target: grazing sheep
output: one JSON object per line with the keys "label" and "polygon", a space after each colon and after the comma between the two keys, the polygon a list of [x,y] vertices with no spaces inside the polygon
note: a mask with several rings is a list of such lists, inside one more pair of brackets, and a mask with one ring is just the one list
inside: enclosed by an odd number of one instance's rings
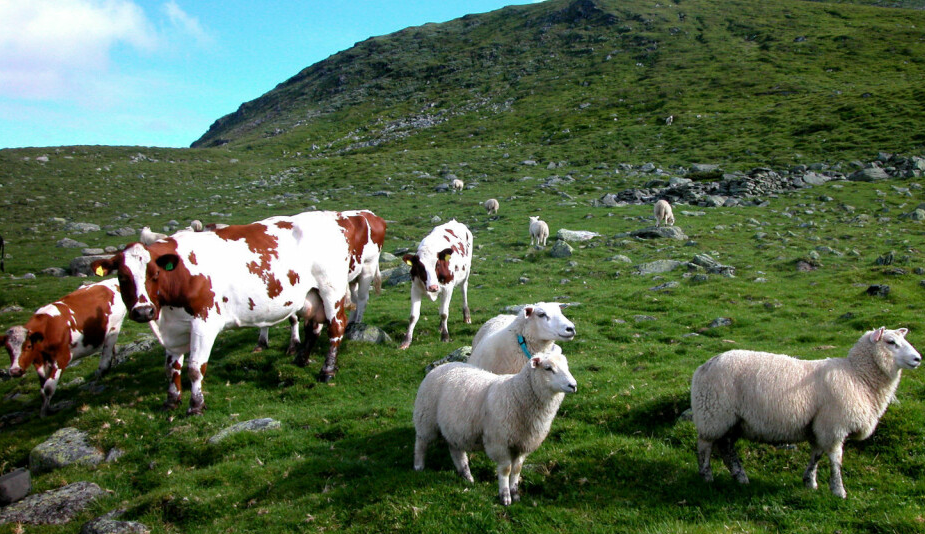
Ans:
{"label": "grazing sheep", "polygon": [[670,226],[673,226],[675,222],[671,206],[665,199],[660,199],[654,205],[654,217],[656,222],[656,226],[660,226],[663,223]]}
{"label": "grazing sheep", "polygon": [[451,186],[453,190],[458,192],[462,191],[464,186],[464,182],[459,179],[455,179],[451,181]]}
{"label": "grazing sheep", "polygon": [[566,358],[560,354],[539,354],[530,359],[517,375],[496,375],[463,363],[451,363],[436,368],[425,377],[419,388],[415,402],[413,418],[416,431],[414,467],[417,471],[423,470],[428,445],[440,435],[448,442],[451,456],[459,474],[469,482],[474,482],[468,463],[467,451],[482,450],[497,464],[500,502],[506,506],[519,499],[518,482],[525,457],[542,445],[565,394],[577,391],[577,384],[569,371]]}
{"label": "grazing sheep", "polygon": [[707,482],[712,480],[710,457],[714,442],[733,477],[740,483],[748,483],[748,479],[733,446],[740,436],[751,440],[774,443],[810,442],[813,448],[810,461],[802,477],[806,486],[815,490],[817,465],[824,452],[831,461],[830,489],[837,497],[846,498],[841,473],[843,445],[846,438],[862,440],[870,436],[891,400],[898,385],[902,369],[913,369],[919,366],[922,356],[904,339],[908,329],[888,330],[882,327],[865,333],[849,351],[846,358],[805,361],[783,355],[743,350],[732,350],[714,357],[699,367],[693,375],[691,390],[693,418],[698,434],[698,460],[700,473]]}
{"label": "grazing sheep", "polygon": [[204,227],[202,222],[201,221],[197,219],[198,220],[192,220],[189,228],[193,231],[198,232],[199,232],[203,231]]}
{"label": "grazing sheep", "polygon": [[538,216],[530,216],[529,230],[531,237],[531,245],[541,246],[540,245],[545,247],[549,234],[549,228],[546,222],[540,220]]}
{"label": "grazing sheep", "polygon": [[497,374],[512,374],[520,371],[525,361],[535,354],[562,350],[553,342],[573,340],[576,332],[573,323],[563,315],[560,305],[556,303],[537,303],[525,307],[516,315],[499,315],[486,322],[476,334],[472,344],[472,351],[467,363]]}
{"label": "grazing sheep", "polygon": [[486,210],[488,215],[493,215],[497,214],[499,207],[499,203],[497,199],[492,198],[485,201],[484,206]]}
{"label": "grazing sheep", "polygon": [[146,245],[150,245],[161,239],[165,239],[167,236],[166,234],[154,232],[147,226],[141,228],[139,240],[142,244]]}

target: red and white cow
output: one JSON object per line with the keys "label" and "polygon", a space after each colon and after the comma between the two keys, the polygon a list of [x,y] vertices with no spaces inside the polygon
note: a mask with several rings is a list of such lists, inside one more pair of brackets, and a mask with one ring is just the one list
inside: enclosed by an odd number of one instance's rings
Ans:
{"label": "red and white cow", "polygon": [[118,280],[111,279],[82,287],[53,303],[39,308],[24,326],[14,326],[0,337],[0,344],[4,345],[10,356],[9,375],[16,377],[22,376],[30,366],[34,366],[38,374],[43,402],[41,410],[41,417],[47,416],[51,400],[62,373],[72,360],[101,352],[97,377],[109,370],[115,347],[126,311],[122,301]]}
{"label": "red and white cow", "polygon": [[210,232],[180,232],[147,246],[135,242],[112,258],[96,261],[92,265],[98,276],[117,270],[123,297],[131,319],[140,322],[154,322],[167,352],[166,368],[170,381],[165,407],[174,408],[179,404],[181,393],[180,373],[185,352],[190,354],[187,370],[191,383],[190,414],[201,414],[205,407],[202,383],[214,341],[221,330],[244,326],[269,326],[295,315],[301,318],[306,312],[309,292],[314,289],[321,301],[329,328],[330,348],[319,378],[328,381],[335,373],[337,352],[346,326],[345,300],[349,252],[340,227],[324,213],[307,212],[296,215],[273,217],[247,225],[233,225]]}
{"label": "red and white cow", "polygon": [[[386,229],[386,221],[368,210],[357,210],[340,212],[322,212],[330,215],[341,228],[350,253],[348,279],[350,295],[354,308],[347,323],[361,322],[369,299],[370,288],[375,283],[377,294],[380,288],[379,258],[383,247]],[[320,316],[312,312],[312,308],[317,309],[317,305],[312,306],[312,302],[308,302],[305,317],[307,346],[302,352],[306,357],[320,332],[322,324],[311,318]],[[289,353],[295,353],[300,341],[298,323],[294,318],[290,318],[291,331]],[[261,328],[255,351],[260,351],[268,347],[268,328]]]}
{"label": "red and white cow", "polygon": [[437,227],[421,241],[416,254],[407,254],[402,258],[411,268],[411,313],[407,333],[399,348],[407,349],[412,341],[413,331],[419,317],[422,297],[426,295],[433,301],[440,297],[441,329],[441,338],[445,343],[450,340],[447,325],[449,305],[454,287],[459,285],[462,293],[464,322],[471,323],[467,294],[472,258],[472,234],[466,226],[452,219],[447,223]]}

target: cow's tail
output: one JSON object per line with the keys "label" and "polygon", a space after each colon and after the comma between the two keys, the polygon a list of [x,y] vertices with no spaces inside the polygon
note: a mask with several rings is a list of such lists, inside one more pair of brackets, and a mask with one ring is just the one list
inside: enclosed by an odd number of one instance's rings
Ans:
{"label": "cow's tail", "polygon": [[373,281],[373,288],[377,296],[381,294],[382,285],[381,274],[378,261],[376,267],[376,272]]}

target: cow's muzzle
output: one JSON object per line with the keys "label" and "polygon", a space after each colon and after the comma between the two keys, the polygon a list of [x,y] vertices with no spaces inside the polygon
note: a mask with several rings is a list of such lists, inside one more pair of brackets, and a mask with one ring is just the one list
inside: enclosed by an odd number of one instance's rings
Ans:
{"label": "cow's muzzle", "polygon": [[131,319],[137,322],[149,322],[155,318],[155,306],[147,305],[145,306],[137,306],[131,309],[129,315]]}
{"label": "cow's muzzle", "polygon": [[8,371],[8,372],[11,377],[17,378],[21,377],[25,374],[25,370],[19,367],[14,367],[16,368],[11,367]]}

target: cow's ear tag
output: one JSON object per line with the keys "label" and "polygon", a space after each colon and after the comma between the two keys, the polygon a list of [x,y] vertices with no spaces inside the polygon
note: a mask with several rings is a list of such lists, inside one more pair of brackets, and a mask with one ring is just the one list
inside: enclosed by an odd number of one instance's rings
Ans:
{"label": "cow's ear tag", "polygon": [[174,266],[173,262],[167,262],[164,267],[166,271],[170,271],[174,270],[175,266]]}
{"label": "cow's ear tag", "polygon": [[95,273],[96,275],[101,277],[105,275],[105,271],[102,266],[97,266]]}
{"label": "cow's ear tag", "polygon": [[410,260],[405,260],[405,263],[410,266],[412,265],[412,261]]}

